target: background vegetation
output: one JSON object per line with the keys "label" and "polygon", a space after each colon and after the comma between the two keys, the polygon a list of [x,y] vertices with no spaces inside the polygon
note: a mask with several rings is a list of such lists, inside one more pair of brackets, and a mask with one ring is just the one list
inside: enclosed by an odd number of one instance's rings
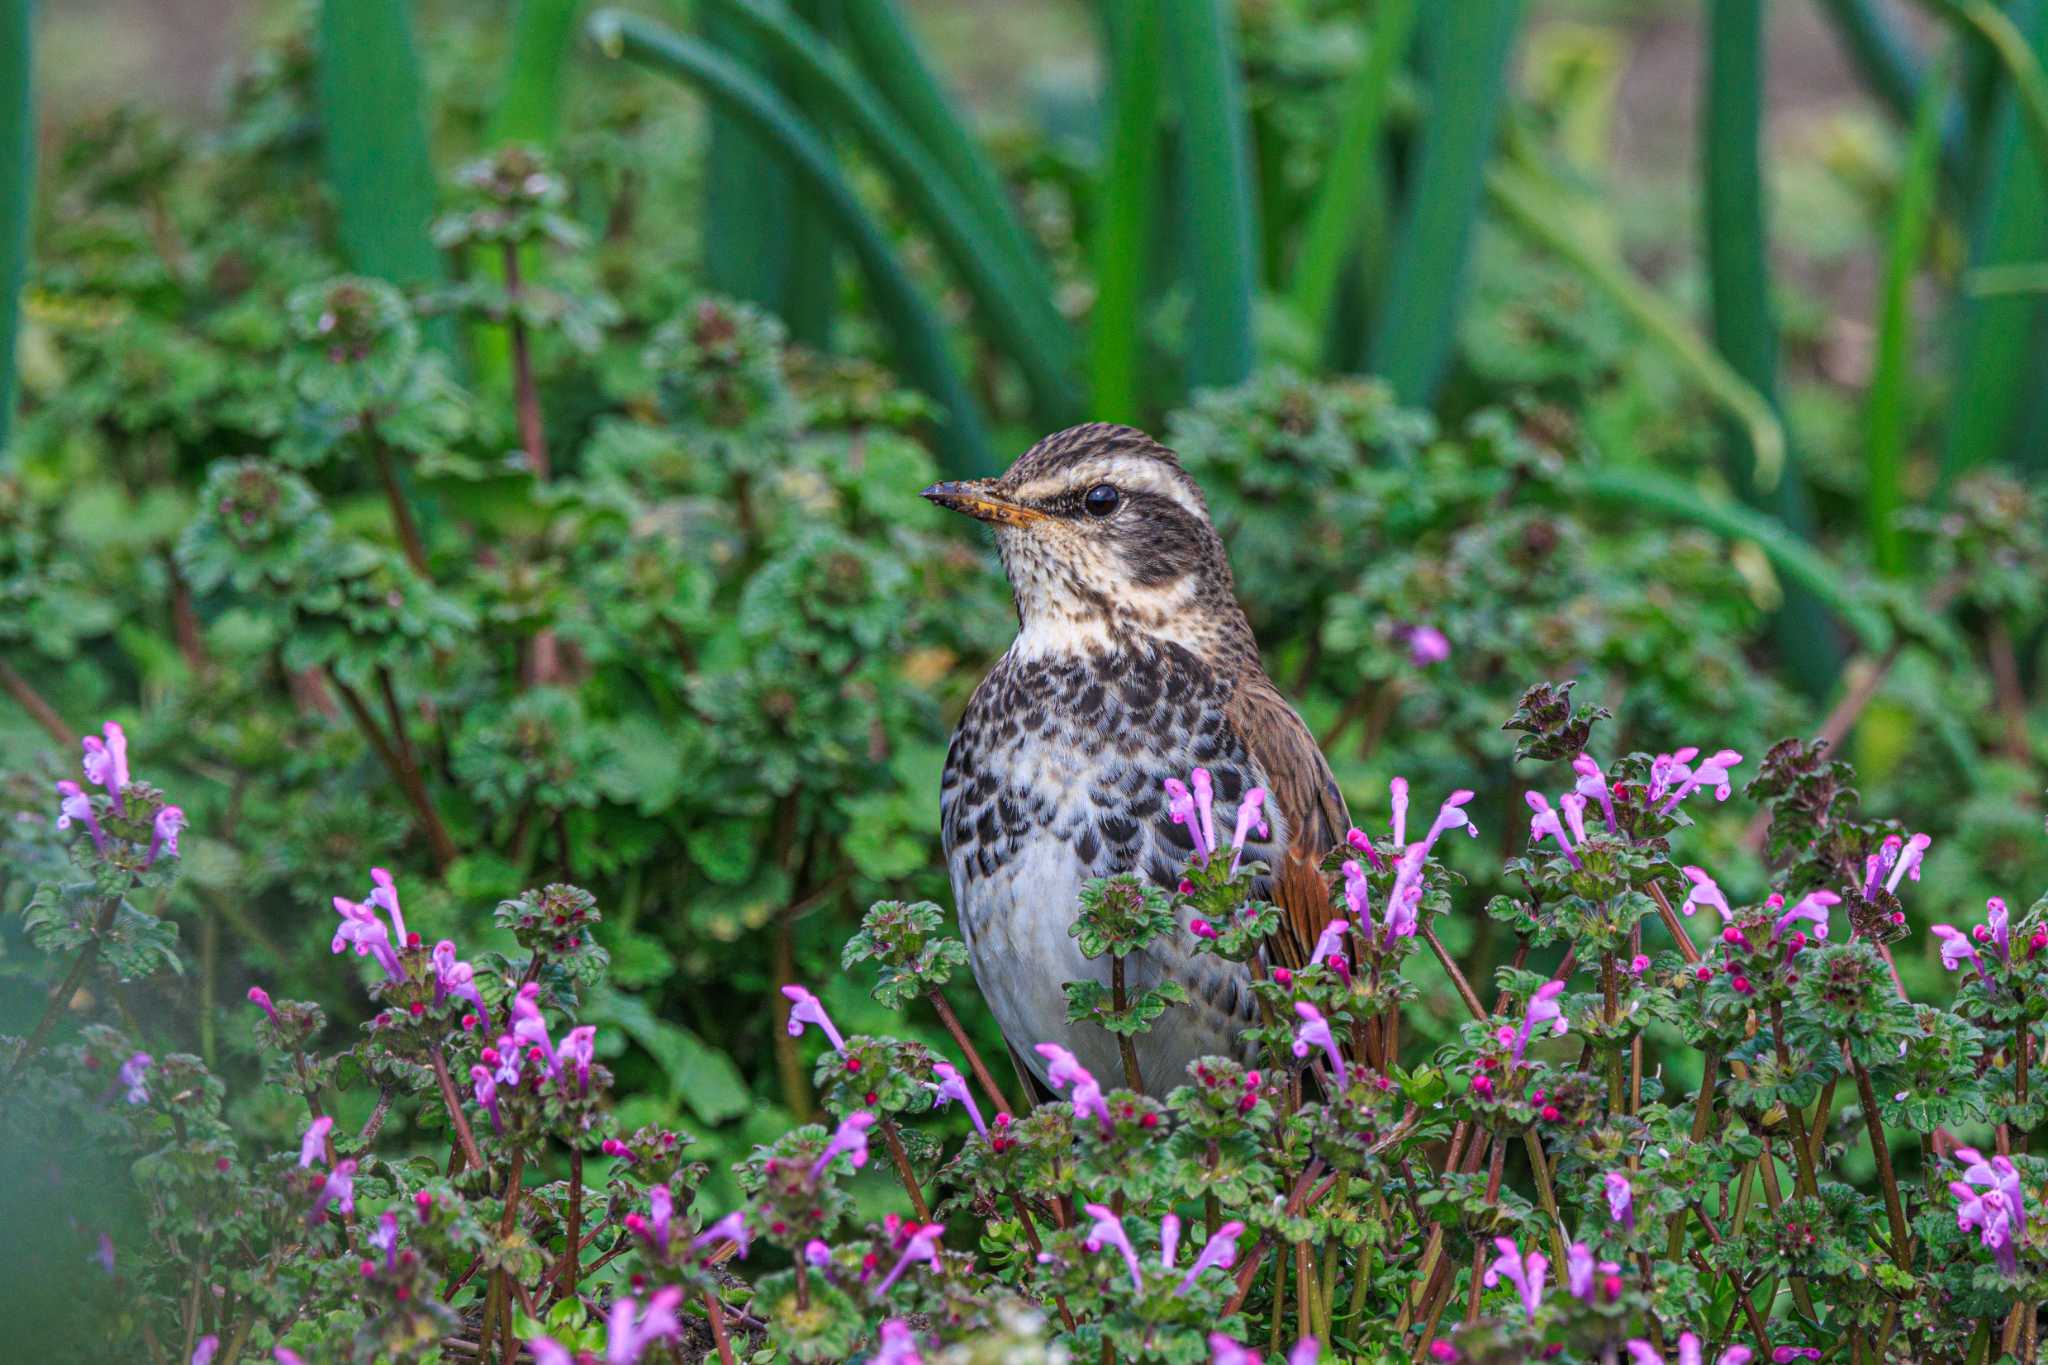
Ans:
{"label": "background vegetation", "polygon": [[[958,29],[879,0],[633,6],[380,0],[279,7],[202,117],[126,105],[33,122],[30,4],[0,4],[0,800],[0,1033],[29,1032],[47,973],[20,911],[59,855],[49,792],[99,719],[115,717],[189,818],[184,876],[155,903],[183,974],[81,994],[69,1013],[164,1035],[230,1078],[256,1074],[242,994],[254,982],[359,1020],[354,959],[328,955],[328,898],[391,866],[428,941],[528,886],[566,880],[598,896],[613,986],[587,1003],[619,1080],[619,1120],[689,1127],[719,1189],[733,1160],[813,1111],[778,987],[809,980],[850,1031],[891,1017],[833,966],[859,911],[877,898],[948,899],[936,851],[936,777],[951,719],[1011,629],[1005,591],[986,544],[915,498],[933,476],[995,469],[1046,429],[1088,416],[1139,421],[1174,445],[1211,495],[1270,668],[1321,736],[1362,821],[1398,770],[1433,792],[1479,777],[1490,836],[1516,830],[1523,793],[1500,722],[1528,681],[1567,678],[1615,711],[1616,752],[1825,734],[1857,757],[1868,809],[1934,835],[1922,919],[2043,885],[2043,289],[2048,287],[2048,4],[1812,5],[1868,92],[1824,118],[1796,120],[1797,71],[1767,89],[1765,6],[1131,0]],[[1650,37],[1673,23],[1698,119],[1683,138],[1636,143],[1682,82],[1633,91]],[[1702,833],[1731,892],[1766,886],[1758,831],[1707,816]],[[990,67],[1028,65],[1037,41],[1086,58],[1005,101],[975,99]],[[257,1086],[230,1087],[237,1130],[283,1144],[297,1116]],[[1449,1038],[1461,1007],[1422,961],[1411,1037]],[[1506,957],[1478,919],[1442,928],[1468,965]],[[1482,892],[1498,888],[1505,844],[1448,855]],[[1939,974],[1933,942],[1915,936],[1900,965],[1910,986]],[[1434,664],[1408,647],[1423,624],[1451,642]],[[361,1125],[376,1096],[337,1095],[340,1121]],[[913,1009],[910,1037],[945,1037]]]}

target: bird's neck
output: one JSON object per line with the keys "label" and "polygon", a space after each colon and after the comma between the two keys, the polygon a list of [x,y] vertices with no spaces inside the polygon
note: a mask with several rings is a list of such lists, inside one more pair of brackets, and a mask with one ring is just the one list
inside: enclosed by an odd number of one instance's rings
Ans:
{"label": "bird's neck", "polygon": [[1125,585],[1112,592],[1050,592],[1016,592],[1020,630],[1010,653],[1024,659],[1063,655],[1090,655],[1140,649],[1151,643],[1172,643],[1223,669],[1257,663],[1257,647],[1244,613],[1226,587],[1221,593],[1205,590],[1193,579],[1185,579],[1158,589]]}

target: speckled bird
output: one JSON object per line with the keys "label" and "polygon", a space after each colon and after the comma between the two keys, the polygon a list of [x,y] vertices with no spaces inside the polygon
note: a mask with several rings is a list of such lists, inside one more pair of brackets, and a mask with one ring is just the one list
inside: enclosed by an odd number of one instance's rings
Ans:
{"label": "speckled bird", "polygon": [[[1043,1082],[1037,1042],[1059,1042],[1105,1081],[1122,1074],[1115,1040],[1098,1027],[1067,1024],[1064,981],[1108,981],[1109,959],[1085,960],[1069,932],[1085,880],[1129,871],[1171,888],[1193,849],[1189,829],[1170,820],[1163,783],[1203,767],[1214,777],[1218,826],[1229,831],[1242,793],[1264,787],[1269,834],[1245,847],[1272,870],[1256,891],[1283,909],[1283,931],[1268,943],[1274,965],[1300,965],[1334,910],[1320,864],[1349,827],[1344,800],[1312,735],[1266,674],[1203,495],[1172,452],[1138,429],[1093,423],[1046,436],[997,479],[939,483],[922,491],[927,500],[990,524],[1016,600],[1019,635],[973,694],[949,749],[941,786],[942,836],[962,931],[979,985],[1013,1049]],[[1127,980],[1140,992],[1169,977],[1190,994],[1137,1041],[1144,1085],[1159,1095],[1184,1081],[1187,1064],[1198,1056],[1238,1054],[1237,1033],[1257,1018],[1246,967],[1194,953],[1186,928],[1126,962]]]}

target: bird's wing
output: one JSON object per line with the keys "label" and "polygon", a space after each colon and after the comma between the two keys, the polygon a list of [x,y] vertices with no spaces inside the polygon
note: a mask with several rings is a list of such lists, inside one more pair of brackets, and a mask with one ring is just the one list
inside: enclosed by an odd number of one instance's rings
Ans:
{"label": "bird's wing", "polygon": [[1324,926],[1334,915],[1330,888],[1320,868],[1324,857],[1344,839],[1350,824],[1347,809],[1330,767],[1303,721],[1265,677],[1257,674],[1238,685],[1226,709],[1229,721],[1242,739],[1256,768],[1264,773],[1270,801],[1276,810],[1288,842],[1273,864],[1270,898],[1282,910],[1282,930],[1272,943],[1276,965],[1303,966]]}

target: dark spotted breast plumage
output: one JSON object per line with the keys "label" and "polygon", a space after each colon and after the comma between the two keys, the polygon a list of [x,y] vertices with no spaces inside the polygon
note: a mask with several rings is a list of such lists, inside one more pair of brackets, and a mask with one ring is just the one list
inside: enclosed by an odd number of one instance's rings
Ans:
{"label": "dark spotted breast plumage", "polygon": [[[1330,911],[1317,864],[1346,827],[1342,799],[1313,740],[1264,675],[1200,492],[1167,450],[1130,428],[1096,425],[1050,436],[998,480],[934,486],[926,496],[992,523],[1018,601],[1019,636],[971,697],[949,750],[941,786],[942,841],[976,978],[1012,1047],[1044,1078],[1034,1043],[1060,1042],[1108,1083],[1122,1073],[1115,1041],[1097,1026],[1067,1024],[1065,981],[1109,979],[1108,959],[1085,960],[1070,932],[1081,886],[1091,878],[1131,871],[1171,887],[1193,848],[1189,831],[1169,819],[1163,782],[1206,767],[1215,782],[1218,827],[1227,840],[1241,795],[1252,786],[1268,788],[1268,834],[1250,841],[1245,854],[1277,870],[1258,892],[1281,901],[1290,925],[1277,956],[1293,959]],[[1197,1056],[1238,1053],[1238,1033],[1257,1018],[1245,967],[1195,952],[1185,929],[1126,962],[1129,985],[1139,992],[1168,977],[1189,993],[1137,1042],[1146,1088],[1164,1094]]]}

